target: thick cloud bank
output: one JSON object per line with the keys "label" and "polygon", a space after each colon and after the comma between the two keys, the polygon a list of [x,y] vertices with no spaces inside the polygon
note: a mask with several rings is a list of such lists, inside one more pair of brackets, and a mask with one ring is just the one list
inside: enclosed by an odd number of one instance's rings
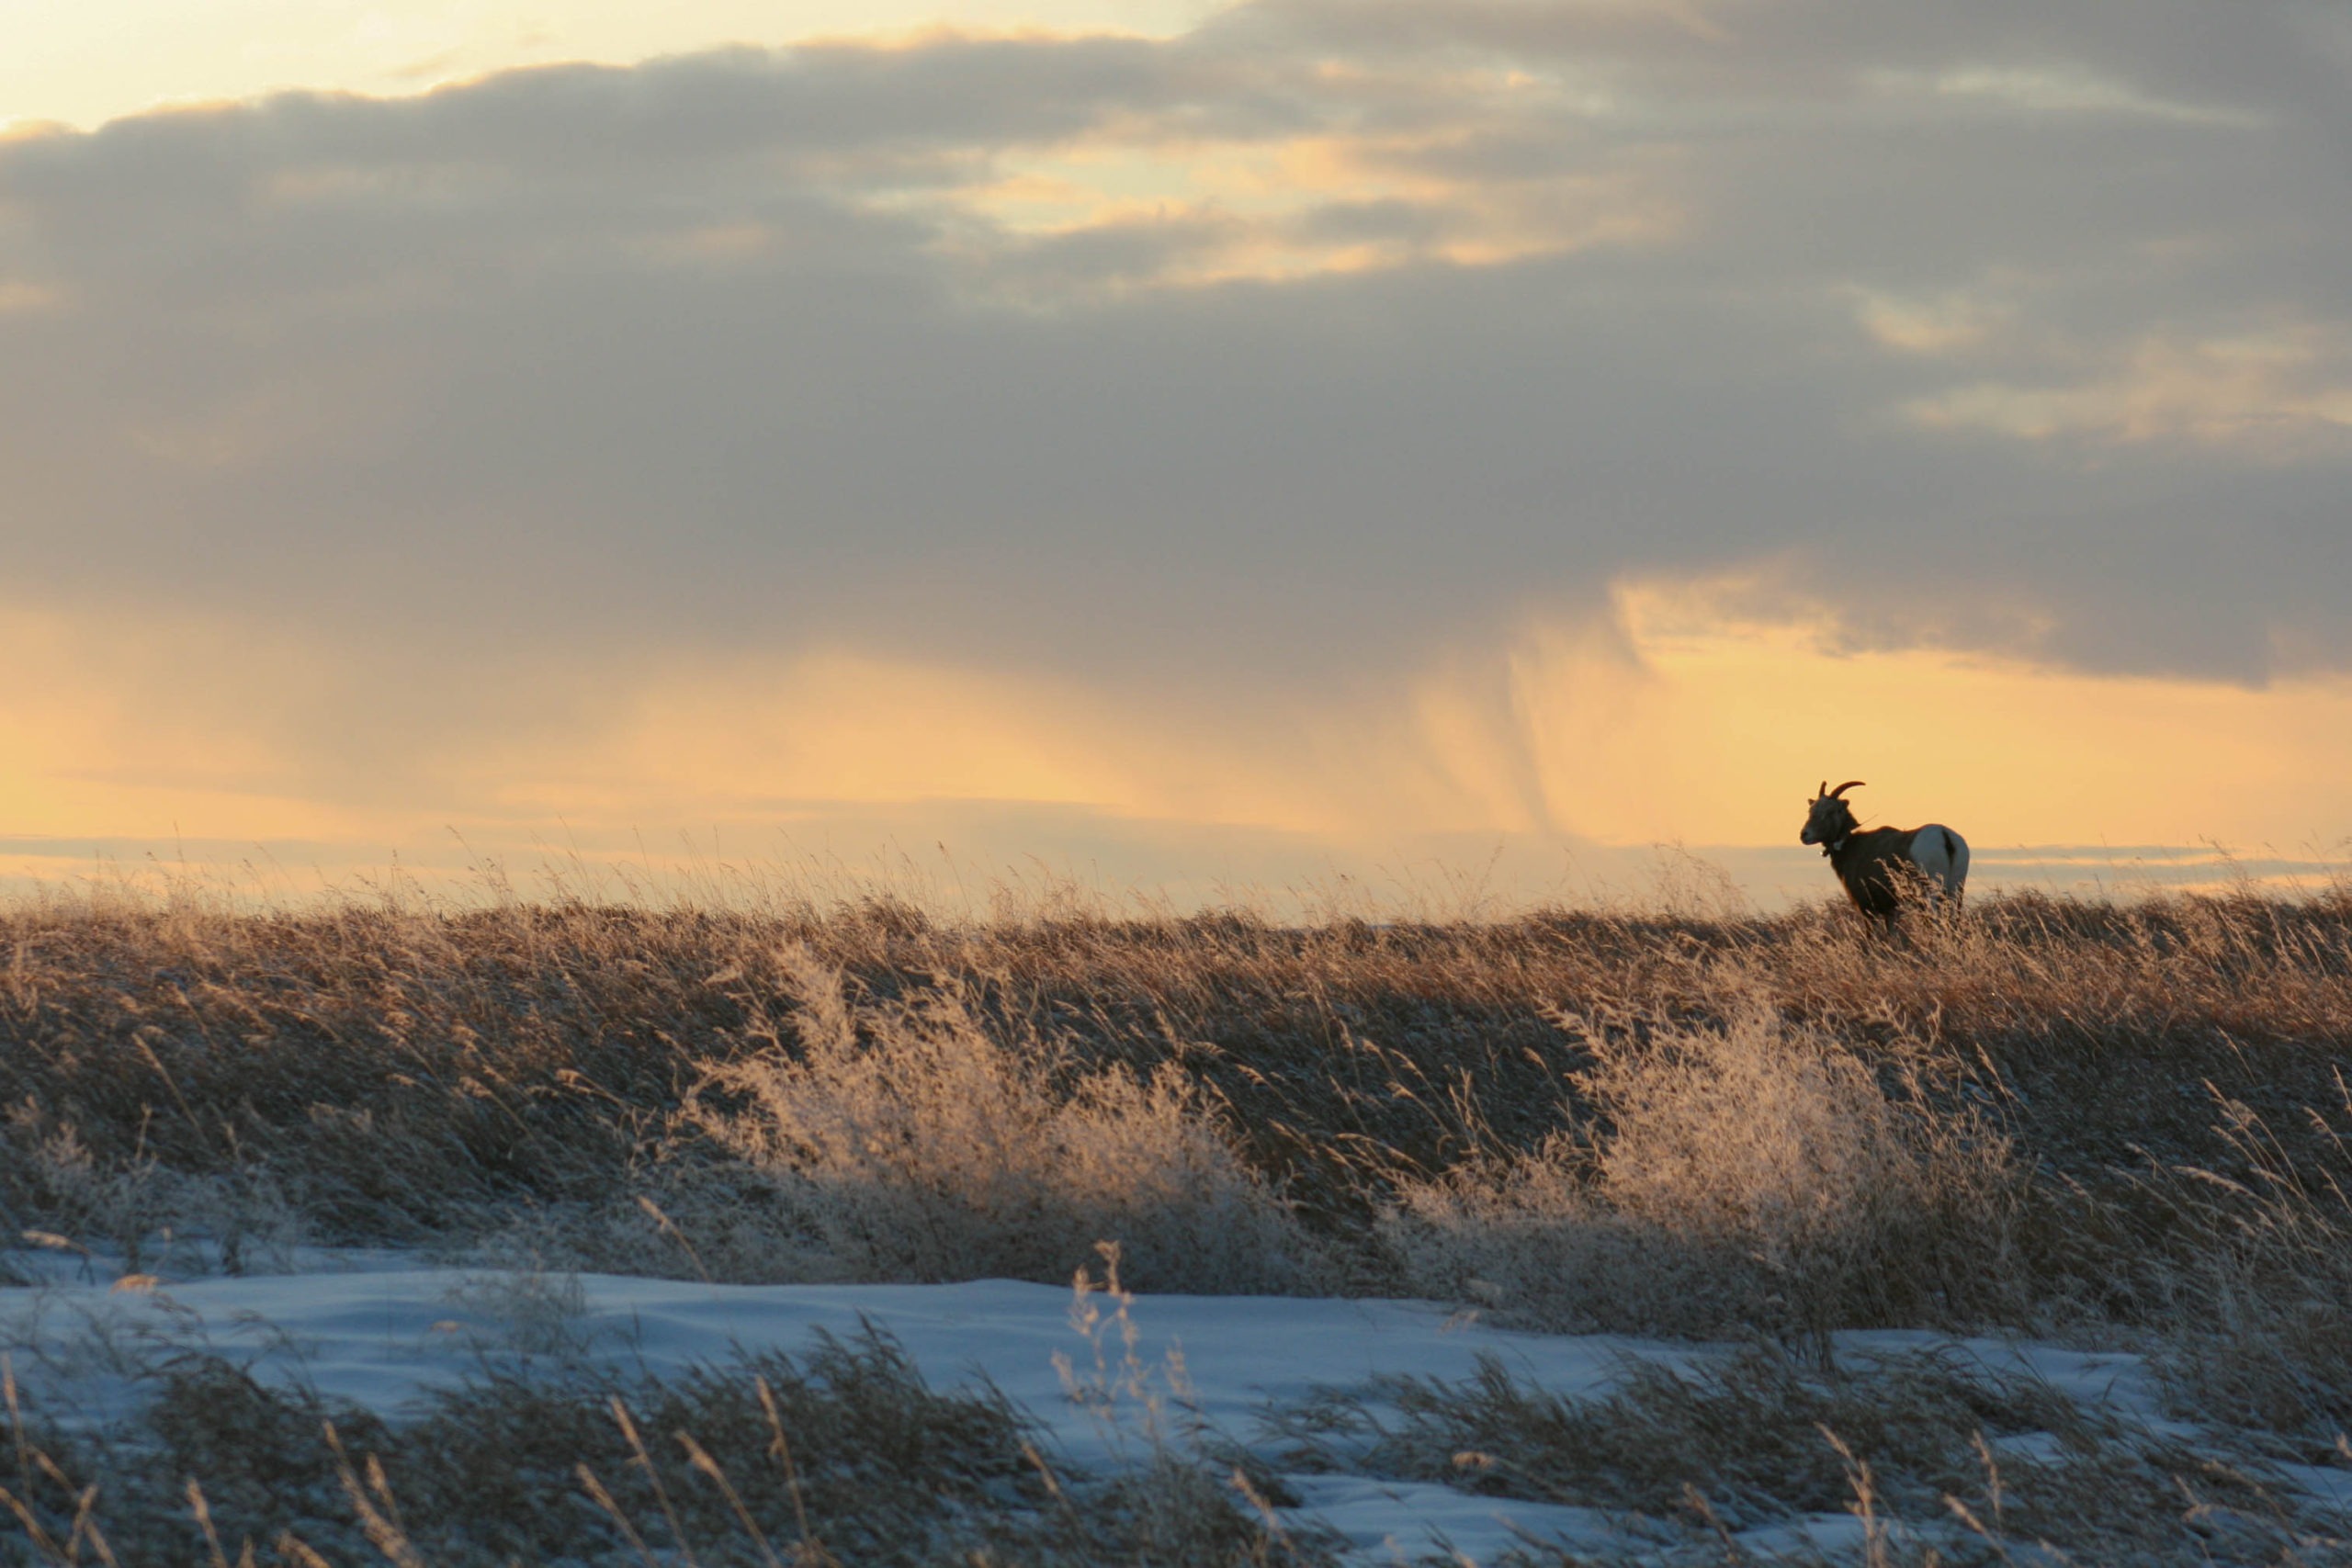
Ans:
{"label": "thick cloud bank", "polygon": [[[1636,684],[1611,708],[1629,592],[1729,625],[1802,624],[1833,647],[1985,654],[2006,668],[2263,682],[2352,670],[2352,19],[2335,5],[1532,4],[1531,0],[1301,0],[1235,6],[1181,38],[947,36],[516,72],[408,99],[300,96],[0,139],[0,467],[12,637],[90,671],[122,661],[107,708],[57,687],[44,732],[95,789],[158,775],[120,733],[243,730],[212,747],[218,787],[283,801],[458,800],[526,815],[560,809],[620,732],[691,789],[728,767],[732,798],[1019,798],[1236,822],[1709,829],[1572,805],[1600,787],[1585,728],[1548,733],[1531,705],[1568,691],[1609,734],[1665,711]],[[1438,697],[1410,683],[1532,626],[1586,628],[1578,678],[1470,672]],[[1402,690],[1409,718],[1333,741],[1296,724]],[[539,795],[504,784],[550,747],[590,757]],[[1411,772],[1339,808],[1324,797],[1408,754]],[[935,715],[882,746],[868,730],[883,710]],[[1649,789],[1646,755],[1627,754],[1619,800]],[[1263,777],[1218,748],[1285,759]]]}
{"label": "thick cloud bank", "polygon": [[296,96],[0,144],[0,438],[16,592],[197,594],[280,614],[605,637],[944,638],[981,658],[1329,660],[1334,643],[1396,645],[1537,594],[1584,598],[1618,572],[1706,572],[1766,561],[1872,637],[1997,642],[2095,666],[2260,676],[2282,660],[2340,665],[2352,651],[2352,23],[2330,6],[1533,6],[1528,3],[1241,6],[1182,39],[935,39],[525,72],[404,101]]}

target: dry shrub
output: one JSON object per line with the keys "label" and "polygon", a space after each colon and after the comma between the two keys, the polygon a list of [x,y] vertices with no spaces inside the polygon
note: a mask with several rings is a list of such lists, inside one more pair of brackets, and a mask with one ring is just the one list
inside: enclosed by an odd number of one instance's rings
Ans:
{"label": "dry shrub", "polygon": [[1417,1289],[1486,1299],[1516,1318],[1551,1325],[1605,1326],[1638,1332],[1709,1333],[1747,1325],[1816,1333],[1844,1326],[1962,1319],[1986,1311],[2013,1280],[2010,1254],[2019,1189],[2006,1140],[1970,1110],[1935,1102],[1918,1064],[1890,1069],[1891,1086],[1850,1048],[1825,1033],[1752,1009],[1724,1025],[1597,1030],[1575,1024],[1592,1060],[1571,1082],[1597,1120],[1555,1134],[1530,1155],[1492,1155],[1430,1179],[1406,1183],[1385,1229]]}
{"label": "dry shrub", "polygon": [[[1118,1243],[1131,1282],[1145,1289],[1224,1293],[1278,1291],[1295,1277],[1301,1239],[1283,1203],[1233,1150],[1205,1094],[1170,1064],[1144,1077],[1121,1064],[1083,1069],[1056,1040],[1032,1033],[1001,1040],[978,1018],[964,987],[944,981],[899,998],[850,998],[841,976],[798,947],[786,955],[794,1044],[715,1066],[689,1103],[688,1117],[770,1175],[789,1224],[817,1237],[831,1267],[857,1280],[941,1280],[999,1275],[1054,1282],[1070,1278],[1104,1241]],[[722,1110],[707,1097],[721,1090],[744,1107]]]}

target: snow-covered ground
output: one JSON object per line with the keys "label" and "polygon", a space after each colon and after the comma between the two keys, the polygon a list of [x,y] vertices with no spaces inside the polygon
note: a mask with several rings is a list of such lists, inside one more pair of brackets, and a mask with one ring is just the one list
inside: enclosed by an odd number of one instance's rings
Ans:
{"label": "snow-covered ground", "polygon": [[[478,1375],[486,1357],[591,1358],[616,1368],[662,1375],[750,1351],[802,1349],[820,1328],[848,1337],[868,1322],[899,1341],[936,1387],[984,1377],[1040,1421],[1070,1461],[1090,1467],[1127,1463],[1148,1449],[1153,1421],[1179,1439],[1199,1420],[1234,1442],[1264,1446],[1263,1411],[1326,1388],[1360,1389],[1383,1374],[1463,1379],[1487,1353],[1547,1391],[1600,1394],[1638,1360],[1687,1361],[1709,1350],[1618,1338],[1514,1334],[1423,1302],[1165,1296],[1134,1298],[1125,1310],[1104,1295],[1001,1280],[944,1285],[725,1286],[656,1279],[432,1268],[396,1255],[313,1255],[300,1273],[114,1285],[110,1273],[51,1257],[43,1283],[0,1292],[0,1340],[22,1385],[50,1411],[97,1422],[124,1415],[141,1395],[141,1370],[189,1348],[226,1354],[263,1377],[302,1381],[324,1394],[396,1415],[424,1390]],[[1444,1487],[1340,1474],[1286,1476],[1306,1514],[1341,1531],[1370,1562],[1422,1553],[1440,1539],[1471,1561],[1486,1561],[1527,1534],[1606,1551],[1640,1544],[1640,1526],[1586,1509],[1479,1497]],[[1968,1340],[1958,1345],[1997,1371],[2029,1371],[2080,1401],[2166,1430],[2147,1373],[2134,1357]],[[1837,1515],[1780,1527],[1758,1547],[1850,1541],[1859,1521]],[[1920,1334],[1842,1335],[1839,1354],[1953,1344]],[[1109,1416],[1070,1389],[1119,1385]],[[2312,1472],[2309,1483],[2324,1487],[2341,1472]]]}

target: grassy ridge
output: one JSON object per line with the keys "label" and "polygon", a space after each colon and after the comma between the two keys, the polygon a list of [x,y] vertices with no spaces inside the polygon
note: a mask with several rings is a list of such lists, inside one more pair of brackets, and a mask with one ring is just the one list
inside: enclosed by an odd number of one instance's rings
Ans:
{"label": "grassy ridge", "polygon": [[[2120,906],[2008,895],[1885,943],[1833,907],[1757,919],[1548,912],[1485,924],[1272,926],[1228,914],[1186,919],[1018,919],[945,927],[892,902],[741,915],[518,903],[463,913],[357,907],[298,916],[51,902],[0,914],[0,1219],[141,1262],[196,1238],[234,1268],[252,1247],[295,1239],[458,1245],[517,1225],[591,1263],[750,1279],[943,1279],[985,1272],[1064,1280],[1109,1232],[1142,1288],[1464,1292],[1532,1321],[1704,1334],[1747,1325],[1799,1334],[1852,1325],[2161,1324],[2184,1318],[2189,1273],[2288,1267],[2343,1219],[2352,1016],[2352,899],[2165,898]],[[1611,1280],[1605,1300],[1546,1293],[1563,1274]],[[1629,1292],[1627,1249],[1664,1261],[1654,1289]]]}
{"label": "grassy ridge", "polygon": [[23,1225],[103,1226],[109,1188],[193,1176],[277,1192],[325,1240],[419,1239],[480,1224],[487,1208],[625,1197],[651,1168],[722,1152],[674,1114],[712,1069],[795,1043],[802,964],[837,969],[862,1004],[953,987],[980,1032],[1005,1044],[1051,1043],[1072,1068],[1119,1063],[1146,1077],[1170,1063],[1217,1102],[1240,1156],[1325,1229],[1360,1221],[1406,1171],[1433,1175],[1481,1151],[1530,1151],[1575,1117],[1595,1041],[1670,1026],[1722,1028],[1758,1011],[1827,1036],[1883,1067],[1907,1061],[1968,1085],[2038,1170],[2098,1188],[2183,1163],[2242,1179],[2247,1162],[2217,1103],[2244,1105],[2296,1163],[2334,1159],[2339,1145],[2308,1111],[2335,1106],[2352,1031],[2352,903],[2169,898],[2120,907],[2011,896],[1900,947],[1871,942],[1837,909],[1721,921],[1552,912],[1493,924],[1282,929],[1241,918],[1032,920],[946,929],[890,903],[759,917],[529,906],[445,915],[357,908],[312,916],[258,916],[54,903],[0,911],[0,1096],[16,1151],[0,1199]]}
{"label": "grassy ridge", "polygon": [[[535,1254],[545,1265],[749,1280],[1067,1279],[1113,1238],[1141,1289],[1430,1295],[1534,1326],[1745,1338],[1804,1359],[1848,1326],[2025,1330],[2148,1350],[2177,1408],[2261,1461],[2342,1463],[2352,1422],[2352,898],[2165,897],[2120,906],[2007,895],[1885,942],[1828,906],[1768,918],[1549,911],[1493,922],[1276,926],[1245,917],[1016,919],[949,926],[888,901],[744,914],[515,903],[464,912],[358,906],[301,916],[54,900],[0,911],[0,1218],[44,1244],[97,1248],[130,1270],[237,1267],[300,1239]],[[1424,1392],[1396,1472],[1449,1474],[1445,1445],[1496,1447],[1478,1422],[1544,1397],[1498,1385]],[[1958,1420],[1906,1463],[1924,1499],[1970,1440]],[[1775,1373],[1771,1394],[1802,1440],[1826,1387]],[[2174,1472],[2095,1445],[2086,1452],[2143,1492]],[[1627,1497],[1690,1479],[1651,1467]],[[1583,1487],[1573,1464],[1532,1495]],[[1789,1472],[1820,1491],[1821,1454]]]}

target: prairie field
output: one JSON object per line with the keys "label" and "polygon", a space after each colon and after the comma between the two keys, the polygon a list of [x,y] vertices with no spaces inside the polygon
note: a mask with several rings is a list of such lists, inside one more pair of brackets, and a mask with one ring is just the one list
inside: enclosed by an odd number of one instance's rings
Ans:
{"label": "prairie field", "polygon": [[[754,909],[383,899],[294,911],[90,894],[18,900],[0,916],[0,1348],[8,1354],[3,1557],[31,1562],[551,1563],[1478,1562],[2352,1562],[2352,895],[2093,901],[2011,892],[1882,938],[1841,907],[1558,909],[1453,920],[1136,915],[1064,903],[956,921],[885,897],[773,901]],[[1031,1389],[1006,1325],[1043,1303],[1069,1343]],[[1379,1355],[1351,1360],[1350,1324],[1384,1333]]]}

